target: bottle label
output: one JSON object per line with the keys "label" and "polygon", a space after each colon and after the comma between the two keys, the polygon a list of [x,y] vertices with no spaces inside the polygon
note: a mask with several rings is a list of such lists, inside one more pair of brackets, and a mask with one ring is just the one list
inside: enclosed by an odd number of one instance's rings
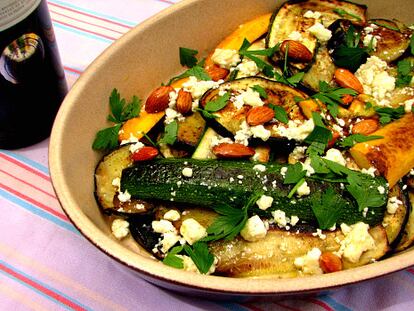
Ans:
{"label": "bottle label", "polygon": [[23,20],[33,12],[38,6],[42,0],[0,0],[0,32],[13,26]]}

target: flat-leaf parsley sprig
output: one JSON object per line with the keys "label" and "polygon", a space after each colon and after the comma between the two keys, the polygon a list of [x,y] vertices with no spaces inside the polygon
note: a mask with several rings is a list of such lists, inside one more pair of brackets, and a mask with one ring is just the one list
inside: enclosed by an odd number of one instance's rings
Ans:
{"label": "flat-leaf parsley sprig", "polygon": [[97,132],[95,139],[93,143],[92,148],[96,150],[108,150],[116,148],[118,145],[118,135],[123,123],[128,120],[139,116],[142,104],[142,101],[138,97],[134,96],[132,97],[131,101],[127,103],[125,99],[121,97],[119,92],[115,87],[110,95],[109,102],[110,109],[111,113],[108,115],[107,120],[111,122],[115,123],[115,125],[101,130]]}

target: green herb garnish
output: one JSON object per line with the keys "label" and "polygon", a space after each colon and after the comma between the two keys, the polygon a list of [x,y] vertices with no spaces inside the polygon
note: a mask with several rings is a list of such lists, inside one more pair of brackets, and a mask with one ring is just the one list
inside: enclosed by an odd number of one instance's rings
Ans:
{"label": "green herb garnish", "polygon": [[178,122],[174,120],[170,123],[166,125],[164,130],[164,134],[160,141],[158,142],[161,143],[170,144],[170,145],[174,144],[177,138],[178,128]]}
{"label": "green herb garnish", "polygon": [[399,119],[405,114],[405,110],[404,106],[400,106],[396,108],[385,107],[383,108],[375,108],[376,113],[380,116],[379,122],[383,125],[387,124],[395,120]]}
{"label": "green herb garnish", "polygon": [[289,199],[293,197],[293,196],[297,191],[300,187],[301,186],[305,183],[305,179],[303,178],[301,178],[291,190],[288,194],[287,197],[288,199],[289,197]]}
{"label": "green herb garnish", "polygon": [[216,112],[222,109],[227,105],[230,98],[230,93],[226,92],[224,95],[220,96],[214,100],[212,101],[207,102],[204,108],[205,109],[197,108],[198,112],[199,111],[207,118],[216,118],[216,116],[211,112]]}
{"label": "green herb garnish", "polygon": [[400,60],[397,64],[397,73],[398,73],[396,81],[396,86],[399,87],[409,86],[411,82],[413,77],[414,63],[408,59]]}
{"label": "green herb garnish", "polygon": [[183,246],[176,246],[171,249],[164,258],[163,261],[164,264],[178,269],[183,269],[184,267],[183,263],[183,259],[177,256],[177,255],[184,250]]}
{"label": "green herb garnish", "polygon": [[275,118],[279,121],[285,124],[287,124],[289,120],[288,114],[287,113],[283,107],[272,104],[268,104],[269,108],[273,109],[275,113]]}
{"label": "green herb garnish", "polygon": [[328,187],[324,193],[319,193],[315,195],[311,203],[313,212],[317,219],[320,229],[325,230],[333,227],[341,216],[348,202],[342,198],[339,194],[334,191],[332,187]]}
{"label": "green herb garnish", "polygon": [[347,137],[338,143],[341,147],[345,148],[349,148],[354,146],[357,143],[365,142],[369,141],[383,138],[383,136],[374,135],[370,136],[368,136],[360,134],[354,134]]}
{"label": "green herb garnish", "polygon": [[214,262],[214,257],[209,251],[207,244],[203,242],[196,242],[191,248],[188,244],[183,246],[186,253],[188,254],[195,264],[200,272],[204,274],[207,274],[210,269],[210,268]]}
{"label": "green herb garnish", "polygon": [[260,56],[271,57],[275,52],[279,50],[280,46],[279,44],[271,48],[260,50],[248,50],[251,44],[247,39],[244,39],[242,46],[239,50],[239,54],[244,57],[246,57],[255,62],[260,71],[266,76],[272,78],[274,77],[274,70],[273,66],[259,57]]}
{"label": "green herb garnish", "polygon": [[191,68],[197,65],[198,59],[194,56],[198,54],[198,52],[199,51],[195,50],[181,47],[179,48],[180,64],[183,66],[187,66],[185,67]]}
{"label": "green herb garnish", "polygon": [[314,128],[310,134],[305,138],[304,142],[311,144],[315,142],[322,144],[325,148],[326,147],[329,141],[332,140],[332,132],[324,125],[321,115],[316,112],[312,112],[312,118],[314,122]]}
{"label": "green herb garnish", "polygon": [[95,139],[93,143],[92,148],[96,150],[106,150],[116,148],[118,145],[118,138],[119,130],[121,129],[122,123],[132,118],[139,116],[141,108],[141,101],[137,96],[133,96],[130,102],[126,104],[126,100],[120,96],[120,94],[116,88],[114,88],[110,95],[109,102],[110,110],[112,112],[108,115],[107,120],[116,124],[114,126],[104,129],[97,132]]}
{"label": "green herb garnish", "polygon": [[265,89],[261,86],[259,85],[255,85],[251,87],[250,88],[258,93],[259,93],[260,97],[267,100],[268,96]]}
{"label": "green herb garnish", "polygon": [[352,17],[358,21],[361,21],[361,18],[358,16],[345,10],[338,8],[334,9],[333,12],[334,12],[341,16],[341,17],[345,17],[348,16]]}
{"label": "green herb garnish", "polygon": [[282,183],[287,184],[295,184],[299,182],[306,174],[306,170],[303,170],[303,167],[301,163],[299,162],[298,162],[293,165],[288,166],[288,168],[285,175],[284,182]]}
{"label": "green herb garnish", "polygon": [[376,21],[371,21],[371,23],[394,31],[400,32],[400,29],[397,27],[392,26],[387,24]]}

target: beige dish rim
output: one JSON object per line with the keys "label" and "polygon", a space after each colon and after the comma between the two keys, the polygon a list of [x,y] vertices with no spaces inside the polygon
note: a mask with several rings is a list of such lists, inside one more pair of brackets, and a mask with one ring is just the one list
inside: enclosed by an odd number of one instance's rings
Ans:
{"label": "beige dish rim", "polygon": [[128,267],[139,273],[142,277],[155,283],[162,282],[181,287],[226,294],[243,295],[278,295],[310,292],[329,289],[378,277],[407,268],[414,265],[414,256],[412,250],[394,256],[365,266],[330,274],[306,277],[306,281],[299,283],[297,278],[291,279],[278,279],[270,277],[255,279],[240,279],[224,277],[200,275],[168,267],[157,261],[139,255],[126,248],[107,236],[90,220],[85,215],[77,205],[63,176],[62,147],[60,143],[64,138],[64,129],[68,113],[72,108],[93,77],[95,68],[102,66],[110,56],[112,52],[122,48],[128,41],[133,39],[137,34],[173,12],[190,5],[198,0],[187,0],[174,5],[142,23],[120,38],[93,62],[77,81],[62,104],[55,121],[51,135],[49,151],[49,165],[53,186],[63,210],[75,226],[89,241],[106,254]]}

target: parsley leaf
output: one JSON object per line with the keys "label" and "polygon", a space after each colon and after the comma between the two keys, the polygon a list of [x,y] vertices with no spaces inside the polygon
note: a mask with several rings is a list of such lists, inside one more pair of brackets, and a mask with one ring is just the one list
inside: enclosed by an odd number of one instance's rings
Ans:
{"label": "parsley leaf", "polygon": [[354,134],[347,137],[341,141],[339,143],[340,146],[345,148],[348,147],[352,147],[357,143],[365,142],[377,139],[380,139],[384,137],[375,135],[368,136],[360,134]]}
{"label": "parsley leaf", "polygon": [[414,33],[411,37],[410,42],[410,46],[411,54],[414,55]]}
{"label": "parsley leaf", "polygon": [[343,211],[347,204],[347,201],[342,198],[339,194],[334,191],[332,187],[328,187],[324,193],[319,193],[314,196],[311,202],[312,209],[317,219],[320,228],[324,230],[328,229],[335,225],[335,224],[342,215]]}
{"label": "parsley leaf", "polygon": [[400,32],[400,29],[397,27],[392,26],[388,24],[379,22],[377,21],[371,21],[371,23],[388,29],[391,30],[395,31]]}
{"label": "parsley leaf", "polygon": [[196,50],[180,47],[179,49],[180,63],[182,66],[186,66],[189,68],[190,68],[194,67],[197,63],[197,58],[194,56],[198,54],[198,51]]}
{"label": "parsley leaf", "polygon": [[197,242],[190,247],[188,244],[183,246],[186,253],[190,256],[194,263],[197,267],[200,272],[204,274],[208,273],[208,272],[210,268],[214,262],[214,257],[209,251],[207,244],[203,242]]}
{"label": "parsley leaf", "polygon": [[160,141],[158,142],[161,143],[170,144],[170,145],[174,144],[177,138],[178,128],[178,122],[174,120],[174,121],[166,125],[164,130],[164,134]]}
{"label": "parsley leaf", "polygon": [[288,199],[289,197],[289,199],[293,197],[293,196],[297,191],[302,184],[304,184],[305,180],[304,178],[301,178],[291,190],[288,194],[287,197]]}
{"label": "parsley leaf", "polygon": [[271,48],[259,50],[248,50],[251,44],[247,39],[244,39],[241,47],[239,50],[239,54],[244,57],[246,57],[255,62],[257,66],[264,75],[273,79],[274,75],[274,70],[273,66],[259,57],[260,56],[271,57],[275,52],[279,50],[280,44],[277,45]]}
{"label": "parsley leaf", "polygon": [[408,59],[400,60],[397,64],[397,71],[398,75],[397,76],[396,85],[397,87],[401,87],[410,85],[411,82],[413,77],[414,63],[412,62]]}
{"label": "parsley leaf", "polygon": [[320,101],[326,104],[328,110],[333,117],[337,117],[338,113],[338,105],[343,104],[342,99],[343,96],[349,94],[354,96],[358,93],[354,90],[348,88],[332,87],[325,81],[319,81],[319,86],[320,92],[313,95],[311,97]]}
{"label": "parsley leaf", "polygon": [[348,12],[345,10],[338,8],[334,9],[333,12],[334,12],[341,16],[341,17],[345,17],[348,16],[352,17],[358,21],[361,21],[361,18],[358,16],[352,13]]}
{"label": "parsley leaf", "polygon": [[328,143],[332,138],[332,132],[324,125],[321,115],[316,112],[312,112],[312,116],[314,123],[314,128],[310,134],[306,137],[304,141],[309,144],[311,144],[315,142],[322,144],[326,147]]}
{"label": "parsley leaf", "polygon": [[303,167],[301,163],[299,162],[298,162],[293,165],[288,166],[288,167],[284,180],[283,184],[295,184],[299,182],[306,174],[306,170],[303,170]]}
{"label": "parsley leaf", "polygon": [[227,92],[223,95],[218,97],[214,100],[207,102],[204,108],[205,109],[197,108],[196,110],[201,112],[205,118],[217,118],[217,116],[213,114],[212,113],[212,112],[216,112],[222,109],[227,105],[230,98],[230,94],[231,93]]}
{"label": "parsley leaf", "polygon": [[119,131],[121,128],[122,124],[117,124],[117,125],[98,131],[97,133],[94,141],[92,147],[95,150],[104,150],[113,149],[117,147],[118,145],[118,135]]}
{"label": "parsley leaf", "polygon": [[350,194],[354,197],[357,202],[359,211],[363,212],[364,208],[373,207],[380,207],[386,203],[386,197],[377,190],[376,187],[372,187],[372,182],[373,178],[366,174],[365,173],[366,177],[361,174],[357,174],[353,173],[348,174],[347,178],[348,184],[346,188]]}
{"label": "parsley leaf", "polygon": [[288,115],[287,113],[283,107],[272,104],[268,104],[269,108],[273,109],[275,113],[275,118],[279,121],[285,124],[287,124],[289,120]]}
{"label": "parsley leaf", "polygon": [[394,120],[396,120],[400,118],[405,114],[405,110],[404,106],[400,106],[396,108],[385,107],[383,108],[375,108],[375,110],[380,117],[379,122],[383,125],[387,124]]}
{"label": "parsley leaf", "polygon": [[183,269],[184,267],[183,263],[183,259],[179,257],[176,255],[183,251],[183,246],[176,246],[170,250],[164,258],[163,260],[163,264],[179,269]]}
{"label": "parsley leaf", "polygon": [[126,100],[120,97],[120,94],[115,87],[110,95],[109,102],[111,113],[108,117],[108,121],[115,123],[121,123],[127,120],[138,116],[140,112],[141,106],[141,101],[135,96],[132,97],[132,101],[126,105]]}
{"label": "parsley leaf", "polygon": [[255,85],[251,87],[251,89],[257,92],[258,94],[259,92],[260,97],[264,98],[262,99],[267,99],[268,97],[268,96],[265,89],[261,86],[259,85]]}

